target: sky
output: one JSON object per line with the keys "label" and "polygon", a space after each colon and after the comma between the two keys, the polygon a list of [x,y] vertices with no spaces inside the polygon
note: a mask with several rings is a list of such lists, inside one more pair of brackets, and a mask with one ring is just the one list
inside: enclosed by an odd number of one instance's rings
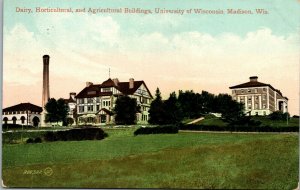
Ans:
{"label": "sky", "polygon": [[[40,106],[42,101],[42,56],[46,54],[50,55],[50,96],[56,98],[68,98],[70,92],[79,93],[85,86],[85,82],[101,83],[109,77],[109,68],[111,78],[117,78],[121,81],[127,81],[131,78],[144,81],[154,96],[157,86],[161,90],[163,97],[167,98],[171,92],[181,90],[192,90],[196,92],[207,91],[215,94],[222,93],[231,93],[228,87],[249,81],[249,76],[258,76],[258,81],[270,84],[289,98],[289,113],[299,115],[299,76],[300,44],[299,36],[300,2],[296,0],[251,0],[247,1],[239,0],[193,0],[189,1],[169,0],[113,0],[109,1],[99,0],[30,0],[26,1],[18,0],[4,1],[4,22],[3,31],[4,35],[3,70],[3,108],[23,102],[30,102]],[[218,10],[236,9],[251,10],[254,14],[190,14],[186,12],[182,15],[176,14],[155,14],[155,8],[170,10],[182,9],[186,11],[191,9]],[[102,8],[136,8],[152,10],[153,14],[98,13],[94,14],[87,12],[89,8],[95,9]],[[72,8],[73,13],[35,13],[36,7],[47,8]],[[256,14],[255,9],[262,9],[267,10],[269,14]],[[23,12],[17,12],[21,9],[32,9],[33,13]],[[86,12],[75,13],[75,10],[85,8]]]}

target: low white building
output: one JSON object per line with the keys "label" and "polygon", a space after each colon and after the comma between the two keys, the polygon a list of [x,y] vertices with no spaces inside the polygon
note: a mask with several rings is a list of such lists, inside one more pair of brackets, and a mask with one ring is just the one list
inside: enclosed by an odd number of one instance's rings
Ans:
{"label": "low white building", "polygon": [[230,87],[232,91],[232,95],[233,99],[244,104],[245,108],[245,112],[249,115],[268,115],[273,112],[276,111],[288,112],[288,98],[284,96],[279,90],[274,88],[272,85],[260,82],[258,82],[258,76],[251,76],[249,82],[244,83]]}
{"label": "low white building", "polygon": [[27,125],[31,125],[36,127],[40,126],[41,116],[42,108],[33,104],[29,103],[22,103],[9,107],[3,109],[2,122],[2,124],[14,124]]}

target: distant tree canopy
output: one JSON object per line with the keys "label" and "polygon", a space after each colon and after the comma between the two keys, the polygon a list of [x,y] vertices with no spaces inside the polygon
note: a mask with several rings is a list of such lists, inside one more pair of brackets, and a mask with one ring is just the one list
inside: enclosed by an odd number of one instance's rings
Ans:
{"label": "distant tree canopy", "polygon": [[63,122],[63,125],[66,125],[66,120],[68,113],[69,109],[68,106],[62,98],[61,98],[57,100],[55,98],[51,98],[47,103],[45,106],[46,111],[47,111],[46,115],[45,122]]}
{"label": "distant tree canopy", "polygon": [[243,104],[239,103],[232,99],[230,95],[224,94],[215,95],[208,92],[204,91],[200,94],[192,91],[184,91],[180,90],[177,98],[175,92],[171,93],[167,100],[162,100],[159,89],[157,87],[156,93],[156,97],[152,102],[150,106],[149,115],[150,116],[149,123],[154,124],[172,124],[180,122],[184,118],[197,118],[204,114],[211,112],[221,113],[223,118],[229,122],[233,122],[238,120],[244,116],[243,111]]}
{"label": "distant tree canopy", "polygon": [[267,116],[272,120],[285,120],[290,119],[290,116],[288,112],[283,113],[282,111],[277,111],[273,112]]}
{"label": "distant tree canopy", "polygon": [[128,97],[129,96],[121,96],[116,100],[116,104],[114,109],[115,117],[115,123],[118,124],[123,124],[127,125],[136,124],[136,113],[140,111],[140,109],[137,103],[136,99]]}

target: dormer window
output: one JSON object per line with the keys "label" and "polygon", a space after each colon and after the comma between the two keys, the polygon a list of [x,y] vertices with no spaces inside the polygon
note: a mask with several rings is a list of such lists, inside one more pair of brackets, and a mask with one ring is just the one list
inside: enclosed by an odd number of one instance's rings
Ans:
{"label": "dormer window", "polygon": [[95,95],[96,93],[96,91],[90,91],[86,93],[89,95]]}
{"label": "dormer window", "polygon": [[102,92],[111,92],[111,88],[102,88]]}

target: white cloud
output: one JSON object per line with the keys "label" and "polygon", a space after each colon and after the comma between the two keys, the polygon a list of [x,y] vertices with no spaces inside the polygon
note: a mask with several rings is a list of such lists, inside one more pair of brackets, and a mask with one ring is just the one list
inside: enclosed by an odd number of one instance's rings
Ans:
{"label": "white cloud", "polygon": [[[298,48],[299,37],[296,33],[285,36],[276,36],[269,28],[263,28],[256,31],[251,31],[244,36],[228,33],[216,36],[196,31],[178,33],[170,36],[157,32],[139,34],[138,32],[128,34],[123,32],[118,23],[110,17],[81,15],[81,16],[68,15],[61,17],[44,17],[37,18],[38,33],[34,33],[20,23],[10,30],[5,29],[4,42],[4,82],[18,84],[34,84],[41,81],[42,65],[42,54],[50,54],[50,70],[53,76],[67,76],[69,81],[92,81],[96,83],[101,82],[107,78],[109,66],[113,72],[111,76],[126,80],[131,76],[137,79],[142,79],[153,85],[174,85],[174,88],[180,88],[179,84],[194,84],[187,87],[198,89],[215,89],[220,92],[228,92],[228,86],[247,80],[250,75],[258,75],[263,82],[271,83],[289,97],[298,94],[284,83],[289,80],[291,85],[297,86],[299,53]],[[149,87],[154,90],[157,86]]]}

